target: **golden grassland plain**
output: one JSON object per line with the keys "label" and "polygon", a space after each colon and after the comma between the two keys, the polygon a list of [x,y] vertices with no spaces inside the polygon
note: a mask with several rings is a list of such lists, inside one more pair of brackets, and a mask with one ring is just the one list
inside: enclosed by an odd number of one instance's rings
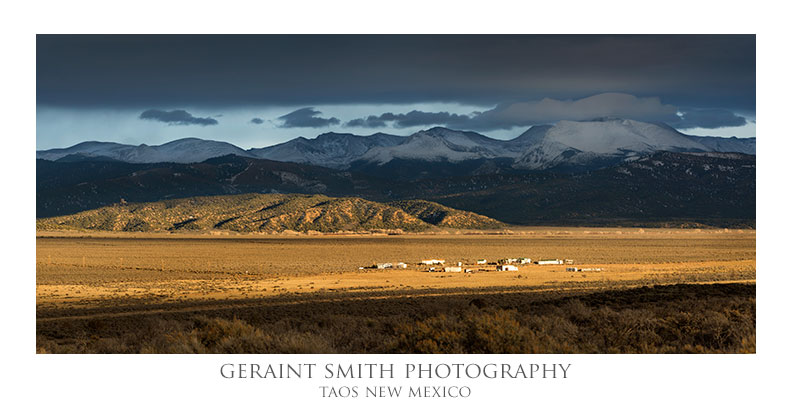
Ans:
{"label": "golden grassland plain", "polygon": [[[755,345],[755,299],[756,254],[754,230],[706,230],[602,228],[522,228],[503,233],[474,232],[388,235],[365,234],[331,235],[282,234],[262,235],[158,234],[39,232],[37,236],[36,286],[37,348],[39,352],[694,352],[753,352]],[[519,271],[495,271],[495,265],[476,265],[476,259],[495,260],[520,257],[573,259],[576,267],[591,271],[566,271],[570,265],[518,265]],[[415,264],[429,257],[464,263],[472,273],[432,271]],[[712,327],[712,333],[694,335],[679,328],[679,317],[704,320],[693,325]],[[358,269],[381,262],[407,262],[408,269]],[[611,302],[590,301],[597,294],[607,293]],[[658,288],[639,296],[631,291]],[[348,330],[358,331],[358,337],[350,340]],[[673,287],[674,296],[662,291]],[[649,337],[631,338],[636,332]]]}

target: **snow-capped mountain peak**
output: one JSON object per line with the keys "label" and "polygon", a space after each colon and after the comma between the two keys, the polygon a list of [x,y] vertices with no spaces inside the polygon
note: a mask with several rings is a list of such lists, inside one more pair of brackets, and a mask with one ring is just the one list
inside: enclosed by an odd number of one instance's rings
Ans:
{"label": "snow-capped mountain peak", "polygon": [[546,132],[545,139],[564,144],[577,150],[600,154],[616,154],[629,151],[642,153],[662,150],[679,151],[704,151],[708,149],[699,143],[672,129],[659,126],[655,124],[623,119],[607,119],[603,120],[581,122],[571,121],[560,121]]}
{"label": "snow-capped mountain peak", "polygon": [[424,131],[420,131],[410,136],[401,144],[394,146],[384,146],[373,148],[361,157],[361,160],[383,164],[395,159],[431,161],[446,161],[455,162],[474,159],[500,157],[509,154],[507,146],[504,141],[489,138],[474,132],[463,132],[440,127],[436,127]]}
{"label": "snow-capped mountain peak", "polygon": [[345,133],[328,132],[319,135],[313,139],[307,139],[302,137],[269,147],[258,149],[250,149],[249,152],[256,157],[273,160],[310,164],[334,168],[344,168],[374,147],[388,147],[397,145],[403,142],[405,137],[379,133],[368,136],[361,136]]}
{"label": "snow-capped mountain peak", "polygon": [[626,158],[658,151],[691,152],[703,152],[712,150],[693,138],[683,134],[664,124],[649,123],[626,119],[609,118],[587,121],[561,121],[551,126],[533,127],[514,140],[524,146],[523,154],[515,162],[515,168],[544,169],[561,165],[582,166],[595,163],[606,164],[617,162]]}

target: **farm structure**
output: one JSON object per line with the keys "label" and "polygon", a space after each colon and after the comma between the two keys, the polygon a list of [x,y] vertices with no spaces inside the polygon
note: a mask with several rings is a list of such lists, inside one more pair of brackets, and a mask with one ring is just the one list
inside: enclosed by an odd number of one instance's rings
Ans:
{"label": "farm structure", "polygon": [[507,264],[503,265],[498,265],[496,268],[497,271],[518,271],[518,267],[513,265]]}
{"label": "farm structure", "polygon": [[560,265],[564,264],[564,261],[559,259],[542,259],[544,260],[539,260],[535,263],[538,265]]}
{"label": "farm structure", "polygon": [[602,268],[589,267],[589,268],[569,267],[567,267],[566,270],[568,272],[599,272],[603,270]]}
{"label": "farm structure", "polygon": [[501,265],[510,264],[530,264],[532,260],[530,259],[532,258],[523,257],[519,257],[521,258],[508,258],[500,259],[497,263]]}
{"label": "farm structure", "polygon": [[407,269],[409,264],[402,262],[393,263],[391,262],[383,262],[381,263],[376,263],[372,265],[368,266],[362,266],[357,269],[361,270],[366,269]]}

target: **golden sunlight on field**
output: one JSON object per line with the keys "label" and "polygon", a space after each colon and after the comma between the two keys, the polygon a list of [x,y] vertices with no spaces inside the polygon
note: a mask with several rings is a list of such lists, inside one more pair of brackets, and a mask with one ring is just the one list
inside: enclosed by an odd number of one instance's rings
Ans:
{"label": "golden sunlight on field", "polygon": [[[412,299],[429,305],[456,297],[533,294],[582,293],[684,283],[755,283],[755,232],[750,230],[592,229],[523,229],[507,235],[459,234],[377,236],[371,235],[331,236],[216,236],[172,234],[97,234],[90,236],[62,233],[37,236],[37,321],[39,329],[68,322],[147,316],[181,316],[185,313],[234,313],[259,301],[258,307],[280,308],[283,318],[293,318],[288,305],[344,303],[346,307],[391,299]],[[497,260],[528,257],[533,263],[514,263],[515,270],[498,270]],[[570,264],[538,265],[534,261],[542,259],[572,260]],[[371,265],[406,263],[404,268],[376,269]],[[444,259],[445,265],[420,265],[421,260]]]}
{"label": "golden sunlight on field", "polygon": [[[618,282],[653,282],[668,283],[754,280],[755,276],[755,235],[754,231],[618,230],[581,230],[539,230],[530,235],[483,236],[479,235],[435,236],[431,235],[256,238],[159,237],[151,235],[140,238],[92,237],[38,237],[37,242],[37,303],[40,307],[89,305],[99,301],[124,302],[139,299],[155,299],[159,301],[176,301],[182,299],[230,299],[325,291],[352,292],[386,290],[545,286],[612,285]],[[573,259],[575,267],[584,271],[567,271],[568,265],[517,265],[518,271],[495,271],[495,266],[475,264],[479,258],[491,263],[500,259],[517,257]],[[445,259],[448,266],[459,261],[473,273],[431,271],[416,264],[427,258]],[[358,269],[383,262],[408,264],[407,269]]]}

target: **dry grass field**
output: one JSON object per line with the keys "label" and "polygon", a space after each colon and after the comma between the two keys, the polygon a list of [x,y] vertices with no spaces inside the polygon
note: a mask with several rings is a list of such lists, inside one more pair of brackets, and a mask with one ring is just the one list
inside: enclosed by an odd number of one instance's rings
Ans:
{"label": "dry grass field", "polygon": [[[503,233],[414,234],[394,235],[217,235],[40,232],[37,237],[36,291],[38,352],[635,352],[755,352],[755,230],[525,228]],[[574,259],[574,266],[594,271],[566,271],[567,265],[518,265],[519,271],[495,271],[495,265],[473,265],[476,259],[494,260],[517,257]],[[430,257],[465,263],[472,273],[431,272],[415,263]],[[408,269],[358,269],[379,262],[408,262]]]}

